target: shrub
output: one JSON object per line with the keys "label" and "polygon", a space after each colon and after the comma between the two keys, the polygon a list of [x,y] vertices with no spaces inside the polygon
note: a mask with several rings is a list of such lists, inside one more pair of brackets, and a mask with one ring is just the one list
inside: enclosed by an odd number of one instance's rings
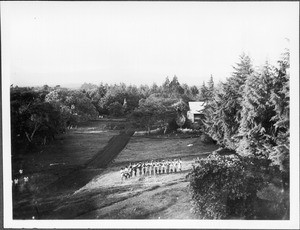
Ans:
{"label": "shrub", "polygon": [[245,160],[235,155],[228,155],[224,156],[214,153],[204,159],[201,159],[197,166],[190,172],[188,176],[190,183],[190,190],[192,194],[193,202],[193,211],[202,219],[222,219],[235,217],[236,218],[255,218],[256,213],[255,206],[258,200],[257,193],[264,185],[263,179],[263,175],[254,171],[248,169],[249,163],[249,159]]}
{"label": "shrub", "polygon": [[222,148],[222,147],[218,149],[213,152],[220,155],[231,155],[232,154],[237,155],[236,151],[230,149],[224,148]]}
{"label": "shrub", "polygon": [[175,118],[171,120],[168,124],[168,130],[169,132],[176,131],[179,127],[176,122],[176,119]]}
{"label": "shrub", "polygon": [[205,144],[210,144],[214,143],[214,141],[211,137],[204,133],[202,133],[200,137],[201,142]]}
{"label": "shrub", "polygon": [[184,125],[183,124],[182,128],[187,128],[196,129],[193,127],[193,123],[188,119],[186,119]]}
{"label": "shrub", "polygon": [[260,199],[259,207],[260,205],[260,211],[259,215],[260,219],[264,218],[265,219],[289,219],[289,193],[287,192],[283,192],[281,188],[277,186],[272,183],[270,183],[264,188],[260,191],[258,192],[258,196]]}

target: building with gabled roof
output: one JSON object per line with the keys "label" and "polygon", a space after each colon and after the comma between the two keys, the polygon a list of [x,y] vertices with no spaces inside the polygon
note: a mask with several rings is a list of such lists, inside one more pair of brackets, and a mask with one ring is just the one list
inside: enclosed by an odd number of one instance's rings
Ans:
{"label": "building with gabled roof", "polygon": [[190,121],[194,123],[195,122],[201,121],[204,117],[204,113],[203,113],[205,106],[205,101],[199,101],[195,102],[189,102],[189,111],[187,113],[187,117]]}

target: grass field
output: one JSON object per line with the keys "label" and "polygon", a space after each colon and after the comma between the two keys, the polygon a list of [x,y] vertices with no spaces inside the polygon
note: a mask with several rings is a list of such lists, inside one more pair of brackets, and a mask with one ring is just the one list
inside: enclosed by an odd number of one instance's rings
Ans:
{"label": "grass field", "polygon": [[[16,157],[12,159],[13,179],[18,177],[20,181],[19,186],[13,186],[13,194],[14,218],[31,218],[32,215],[36,215],[36,211],[32,207],[32,202],[39,200],[42,202],[50,198],[56,199],[56,194],[64,194],[82,186],[102,170],[91,170],[88,174],[84,174],[78,170],[98,153],[100,149],[104,148],[112,137],[119,134],[119,130],[110,130],[106,129],[107,122],[98,122],[87,122],[82,124],[75,129],[70,130],[65,134],[56,137],[56,140],[45,146],[41,146],[35,149],[31,152],[25,155]],[[75,178],[65,181],[60,180],[71,173],[80,177],[79,181]],[[25,188],[22,184],[22,179],[25,175],[29,177],[29,182]],[[23,168],[23,174],[19,175],[18,170]],[[47,195],[47,199],[43,198]]]}
{"label": "grass field", "polygon": [[[205,145],[200,142],[198,138],[190,138],[180,139],[179,137],[173,138],[166,138],[132,137],[130,142],[102,174],[96,177],[86,185],[75,192],[71,199],[75,199],[74,205],[69,204],[73,202],[68,201],[66,205],[59,208],[56,212],[53,217],[57,218],[62,213],[69,213],[68,218],[92,219],[96,218],[103,219],[159,219],[191,219],[195,218],[190,211],[191,205],[190,206],[191,198],[188,191],[188,183],[186,180],[186,175],[192,166],[193,160],[197,156],[201,157],[218,148],[214,145]],[[171,159],[181,157],[183,161],[182,172],[178,173],[146,176],[136,176],[122,182],[119,171],[121,166],[126,166],[129,162],[144,161],[158,159]],[[83,201],[88,196],[89,202]],[[188,147],[191,143],[192,146]]]}
{"label": "grass field", "polygon": [[[204,156],[218,147],[214,145],[203,145],[198,138],[181,138],[177,136],[168,137],[164,136],[148,137],[132,137],[128,144],[109,166],[105,168],[89,168],[84,166],[96,156],[102,153],[101,149],[108,145],[110,139],[119,134],[118,127],[124,126],[123,121],[114,121],[113,124],[108,120],[106,121],[88,122],[62,136],[39,152],[32,153],[14,163],[15,170],[22,166],[25,174],[29,175],[29,188],[21,190],[16,188],[14,192],[14,219],[26,219],[36,215],[41,219],[123,219],[190,219],[195,218],[190,211],[190,199],[187,186],[186,175],[190,169],[194,157],[199,156]],[[150,176],[141,176],[122,181],[119,172],[121,166],[126,165],[130,162],[145,161],[155,159],[171,159],[180,157],[183,161],[183,171],[177,174]]]}
{"label": "grass field", "polygon": [[114,161],[117,164],[122,164],[131,162],[152,160],[161,159],[172,159],[174,158],[191,159],[204,154],[208,154],[217,149],[217,145],[206,145],[201,142],[199,138],[180,138],[180,136],[173,136],[168,138],[161,136],[159,137],[132,137],[129,143]]}
{"label": "grass field", "polygon": [[55,141],[51,142],[49,145],[40,147],[27,155],[18,158],[13,164],[13,168],[15,175],[21,167],[26,172],[30,173],[43,170],[49,170],[64,166],[64,168],[69,167],[75,167],[81,165],[93,157],[101,149],[106,145],[110,138],[118,134],[119,130],[109,130],[105,129],[107,123],[103,122],[87,122],[82,124],[76,129],[69,130],[68,132],[57,137]]}

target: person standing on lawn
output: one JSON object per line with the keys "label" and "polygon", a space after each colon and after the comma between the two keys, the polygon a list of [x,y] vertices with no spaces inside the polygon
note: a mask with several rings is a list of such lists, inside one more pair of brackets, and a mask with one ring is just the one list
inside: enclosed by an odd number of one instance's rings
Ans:
{"label": "person standing on lawn", "polygon": [[179,158],[178,163],[178,171],[182,171],[182,162],[181,158]]}
{"label": "person standing on lawn", "polygon": [[136,178],[137,170],[137,164],[135,163],[133,163],[132,168],[132,176],[133,174]]}
{"label": "person standing on lawn", "polygon": [[166,170],[167,174],[169,174],[170,166],[170,161],[168,159],[166,162]]}
{"label": "person standing on lawn", "polygon": [[170,173],[173,173],[174,168],[173,165],[173,161],[171,160],[169,161],[170,167]]}
{"label": "person standing on lawn", "polygon": [[132,165],[130,162],[128,169],[128,177],[131,178],[132,176],[133,170],[132,169]]}
{"label": "person standing on lawn", "polygon": [[163,159],[162,162],[162,173],[166,173],[166,163]]}
{"label": "person standing on lawn", "polygon": [[138,167],[140,177],[142,174],[142,164],[143,163],[139,162],[137,167]]}
{"label": "person standing on lawn", "polygon": [[154,174],[157,175],[158,171],[158,163],[156,160],[154,163]]}
{"label": "person standing on lawn", "polygon": [[124,170],[124,174],[125,180],[129,177],[129,170],[127,166],[126,166]]}
{"label": "person standing on lawn", "polygon": [[176,174],[177,170],[177,160],[175,158],[173,162],[174,166],[174,171]]}
{"label": "person standing on lawn", "polygon": [[161,174],[162,165],[160,160],[158,163],[158,174]]}
{"label": "person standing on lawn", "polygon": [[150,162],[147,161],[146,164],[146,175],[149,176],[150,174]]}
{"label": "person standing on lawn", "polygon": [[153,159],[150,164],[150,175],[153,175],[154,173],[154,168]]}
{"label": "person standing on lawn", "polygon": [[143,175],[147,174],[146,173],[146,165],[144,161],[143,163]]}
{"label": "person standing on lawn", "polygon": [[121,179],[122,182],[124,178],[124,168],[122,167],[120,171]]}

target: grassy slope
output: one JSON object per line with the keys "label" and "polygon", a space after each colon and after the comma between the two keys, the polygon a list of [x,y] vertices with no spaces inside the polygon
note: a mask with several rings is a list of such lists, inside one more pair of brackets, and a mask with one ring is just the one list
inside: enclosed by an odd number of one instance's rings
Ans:
{"label": "grassy slope", "polygon": [[[13,172],[13,178],[19,178],[21,185],[13,187],[14,218],[31,218],[32,215],[36,215],[36,211],[30,207],[35,200],[42,204],[47,203],[46,209],[52,208],[51,202],[59,197],[57,196],[73,190],[85,185],[90,179],[99,174],[99,170],[91,170],[87,173],[81,172],[76,169],[79,168],[98,153],[99,149],[103,148],[113,136],[117,135],[120,131],[110,130],[104,130],[106,124],[102,122],[89,122],[83,124],[76,129],[71,130],[67,133],[56,138],[56,140],[45,146],[40,147],[27,155],[20,157],[12,162]],[[73,176],[70,180],[60,183],[60,179],[73,172]],[[27,187],[22,186],[22,180],[23,176],[29,176],[29,182]],[[24,170],[22,175],[17,174],[20,167]],[[54,185],[49,187],[53,182],[57,182]],[[45,207],[40,207],[41,211]]]}
{"label": "grassy slope", "polygon": [[[158,138],[138,137],[133,137],[114,162],[110,164],[106,170],[88,169],[73,171],[76,167],[82,166],[106,145],[111,137],[118,134],[118,130],[104,132],[107,121],[87,123],[65,135],[60,139],[47,146],[42,152],[31,154],[22,160],[25,174],[31,171],[30,184],[34,184],[35,189],[29,190],[34,194],[37,189],[40,194],[34,198],[18,196],[23,192],[18,191],[14,206],[14,218],[31,218],[36,212],[32,203],[36,200],[41,219],[72,219],[77,218],[92,219],[97,218],[104,219],[139,219],[143,218],[186,219],[194,218],[190,211],[190,199],[187,189],[188,183],[185,179],[186,173],[191,167],[192,159],[197,156],[203,156],[217,148],[215,145],[202,145],[198,138],[170,138],[162,137]],[[141,161],[154,159],[179,158],[183,158],[183,172],[175,174],[132,178],[123,182],[120,180],[119,166],[127,164],[132,161]],[[68,181],[56,179],[69,174]],[[51,163],[66,163],[54,166],[50,166]],[[189,143],[194,145],[188,147]],[[45,186],[51,183],[50,187]]]}
{"label": "grassy slope", "polygon": [[[188,192],[188,183],[185,177],[190,168],[195,156],[203,156],[217,148],[213,145],[204,145],[199,142],[197,138],[184,139],[172,138],[171,139],[161,138],[133,137],[125,149],[119,155],[111,165],[100,175],[96,177],[83,187],[70,196],[61,206],[56,209],[46,218],[89,219],[158,219],[193,219],[194,217],[190,210],[190,203],[191,199]],[[178,157],[180,156],[183,160],[183,171],[180,173],[166,175],[138,176],[125,181],[121,181],[119,170],[120,166],[125,165],[132,161],[140,161],[152,159],[162,159]],[[193,146],[189,147],[187,145],[193,143]],[[163,146],[162,150],[158,151]]]}
{"label": "grassy slope", "polygon": [[[48,218],[87,219],[143,219],[147,218],[174,219],[193,219],[194,217],[190,210],[190,198],[187,187],[188,183],[185,179],[186,172],[168,175],[146,176],[148,177],[140,176],[122,182],[120,178],[119,172],[112,169],[107,169],[103,174],[95,178],[89,183],[77,191],[56,209],[51,214]],[[187,163],[183,169],[189,168]]]}
{"label": "grassy slope", "polygon": [[[217,149],[217,145],[206,145],[200,142],[199,138],[186,138],[182,139],[178,137],[167,138],[163,137],[159,138],[143,137],[132,137],[129,143],[119,155],[115,160],[115,164],[125,164],[131,162],[152,160],[161,159],[171,159],[175,158],[190,159],[194,158],[200,155],[207,154]],[[193,146],[187,146],[191,144]]]}

